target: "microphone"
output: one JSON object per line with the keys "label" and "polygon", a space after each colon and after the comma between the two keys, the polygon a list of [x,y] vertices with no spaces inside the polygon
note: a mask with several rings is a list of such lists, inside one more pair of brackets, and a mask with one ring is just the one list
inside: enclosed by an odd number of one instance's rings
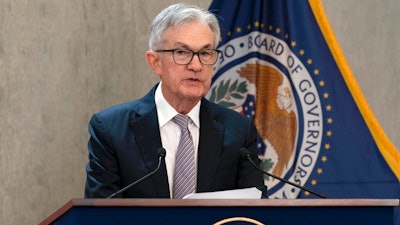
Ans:
{"label": "microphone", "polygon": [[252,160],[250,156],[250,152],[246,148],[242,147],[240,150],[243,158],[245,158],[258,170],[265,174],[281,181],[285,183],[289,184],[293,186],[301,189],[301,190],[309,192],[321,198],[326,198],[326,197],[320,194],[306,188],[294,183],[279,177],[269,173],[265,171],[255,164],[253,160]]}
{"label": "microphone", "polygon": [[166,154],[166,150],[162,147],[157,150],[158,160],[158,164],[156,168],[152,171],[139,179],[133,182],[116,192],[115,192],[106,198],[108,199],[112,198],[121,193],[122,193],[128,189],[144,180],[149,177],[156,173],[159,169],[161,165],[162,159],[165,158]]}

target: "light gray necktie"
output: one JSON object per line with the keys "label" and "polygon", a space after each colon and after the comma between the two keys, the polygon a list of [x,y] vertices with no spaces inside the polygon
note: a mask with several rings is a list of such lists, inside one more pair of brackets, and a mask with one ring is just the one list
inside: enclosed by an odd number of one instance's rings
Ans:
{"label": "light gray necktie", "polygon": [[173,194],[174,198],[179,199],[183,198],[186,195],[195,192],[196,181],[195,176],[195,155],[193,142],[192,137],[188,128],[189,117],[187,115],[177,114],[173,119],[174,122],[180,126],[181,132],[181,137],[178,146],[175,163]]}

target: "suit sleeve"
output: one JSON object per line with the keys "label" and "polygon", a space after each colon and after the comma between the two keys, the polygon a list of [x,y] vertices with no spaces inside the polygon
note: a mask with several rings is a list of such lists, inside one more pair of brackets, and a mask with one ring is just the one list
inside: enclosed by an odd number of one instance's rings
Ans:
{"label": "suit sleeve", "polygon": [[112,139],[108,132],[107,124],[102,119],[99,115],[95,114],[91,119],[89,125],[89,130],[90,138],[88,143],[89,161],[86,167],[87,176],[85,188],[85,198],[104,198],[119,190],[120,184],[120,178],[117,160],[113,148]]}
{"label": "suit sleeve", "polygon": [[[249,187],[264,187],[263,174],[252,165],[246,158],[242,158],[240,163],[239,174],[238,186],[242,188]],[[258,155],[257,140],[258,134],[255,126],[249,118],[250,122],[248,124],[246,143],[244,147],[250,152],[250,156],[254,163],[258,166],[260,166],[261,161]]]}

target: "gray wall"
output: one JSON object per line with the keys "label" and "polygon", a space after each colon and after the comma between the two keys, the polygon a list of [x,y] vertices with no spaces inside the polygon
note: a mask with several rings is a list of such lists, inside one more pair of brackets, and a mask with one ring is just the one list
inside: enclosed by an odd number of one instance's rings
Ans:
{"label": "gray wall", "polygon": [[[174,1],[170,0],[153,1],[145,0],[0,0],[0,224],[36,224],[70,199],[82,197],[85,178],[85,165],[87,161],[87,124],[92,114],[108,106],[140,97],[157,81],[157,77],[152,75],[145,62],[144,53],[147,48],[147,35],[148,25],[157,12]],[[396,146],[400,147],[400,133],[395,131],[399,125],[400,95],[398,91],[400,70],[399,59],[400,43],[397,39],[400,35],[398,28],[400,1],[394,0],[379,1],[373,0],[323,0],[326,12],[343,51],[368,102],[388,136]],[[196,3],[205,8],[209,7],[210,0],[184,2]]]}

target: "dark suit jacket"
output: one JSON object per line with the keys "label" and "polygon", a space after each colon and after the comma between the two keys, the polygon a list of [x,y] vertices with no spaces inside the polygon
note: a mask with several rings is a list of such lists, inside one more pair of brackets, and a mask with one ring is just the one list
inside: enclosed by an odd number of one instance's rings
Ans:
{"label": "dark suit jacket", "polygon": [[[156,168],[158,161],[157,150],[162,146],[154,97],[156,86],[141,99],[112,107],[93,115],[89,124],[89,132],[91,136],[88,144],[89,156],[89,162],[87,166],[87,177],[85,191],[85,198],[99,198],[106,197],[147,174]],[[197,192],[203,192],[227,190],[250,187],[259,187],[264,185],[262,174],[258,171],[245,159],[241,155],[240,148],[245,147],[250,151],[254,161],[259,164],[256,145],[257,133],[254,124],[246,117],[236,112],[202,99],[200,113],[200,133],[198,151]],[[152,176],[127,190],[118,197],[139,198],[170,198],[166,166],[163,160],[160,170]]]}

